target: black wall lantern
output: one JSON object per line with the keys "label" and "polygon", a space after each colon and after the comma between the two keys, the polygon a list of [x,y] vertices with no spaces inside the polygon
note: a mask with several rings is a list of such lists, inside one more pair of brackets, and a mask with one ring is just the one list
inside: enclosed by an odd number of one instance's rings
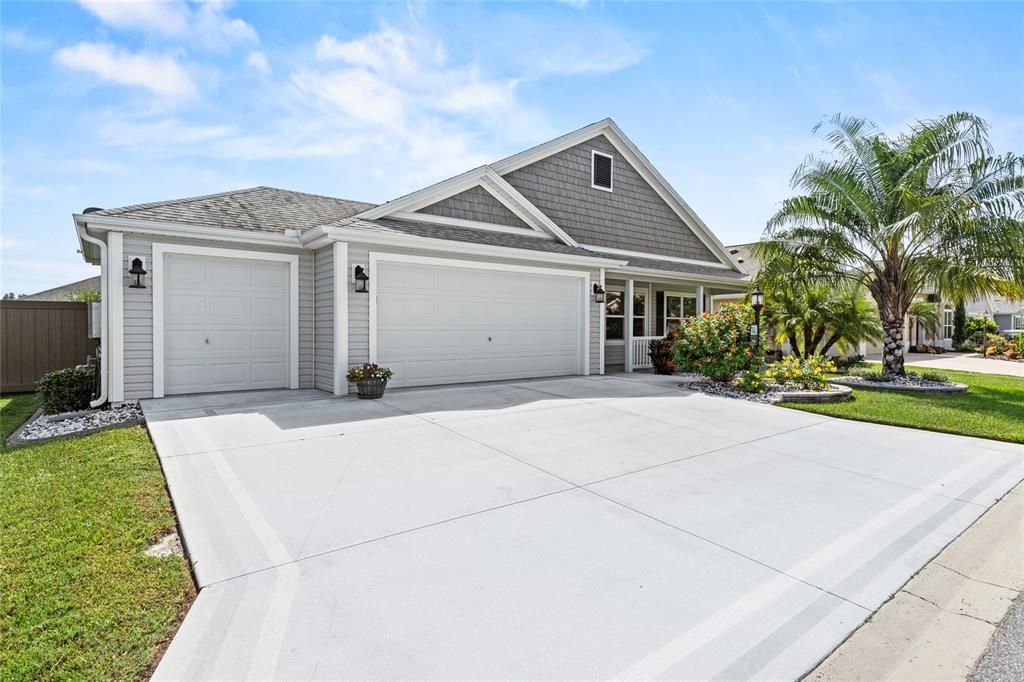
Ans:
{"label": "black wall lantern", "polygon": [[131,267],[128,272],[130,276],[129,288],[145,288],[144,278],[147,272],[144,268],[142,258],[136,257],[131,259]]}
{"label": "black wall lantern", "polygon": [[604,303],[606,299],[605,296],[606,293],[602,286],[598,283],[594,283],[593,286],[594,303]]}
{"label": "black wall lantern", "polygon": [[355,288],[355,292],[360,293],[368,293],[368,286],[369,276],[362,265],[356,265],[354,269]]}

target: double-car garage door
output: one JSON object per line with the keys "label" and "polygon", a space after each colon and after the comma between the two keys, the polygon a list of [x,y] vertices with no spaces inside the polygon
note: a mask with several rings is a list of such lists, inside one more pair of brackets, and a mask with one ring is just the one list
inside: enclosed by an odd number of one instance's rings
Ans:
{"label": "double-car garage door", "polygon": [[488,266],[482,268],[381,260],[374,267],[376,310],[370,325],[375,325],[376,361],[396,371],[391,385],[410,386],[577,374],[582,372],[584,280],[577,276],[548,274],[543,271],[503,270]]}

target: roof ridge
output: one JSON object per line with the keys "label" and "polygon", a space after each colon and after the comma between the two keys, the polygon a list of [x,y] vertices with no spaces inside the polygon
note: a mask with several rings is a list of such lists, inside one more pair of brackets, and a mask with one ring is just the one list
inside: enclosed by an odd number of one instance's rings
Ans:
{"label": "roof ridge", "polygon": [[276,189],[263,185],[256,186],[214,193],[153,202],[149,202],[107,209],[103,209],[95,212],[91,215],[102,215],[111,216],[134,211],[139,210],[163,206],[186,204],[197,201],[232,195],[246,194],[257,190],[266,189]]}
{"label": "roof ridge", "polygon": [[365,204],[369,206],[376,206],[379,204],[358,200],[348,199],[315,193],[305,192],[303,191],[277,187],[267,186],[262,186],[253,189],[259,189],[259,188],[285,192],[307,196],[326,199],[334,201],[339,201],[347,203],[352,203]]}

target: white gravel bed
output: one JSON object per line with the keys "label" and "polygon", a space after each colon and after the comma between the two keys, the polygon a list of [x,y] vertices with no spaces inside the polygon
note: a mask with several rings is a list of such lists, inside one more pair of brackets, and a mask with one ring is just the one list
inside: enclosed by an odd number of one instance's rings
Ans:
{"label": "white gravel bed", "polygon": [[[796,384],[786,385],[775,385],[767,387],[764,393],[752,393],[741,390],[729,384],[708,381],[695,381],[682,384],[683,387],[711,395],[715,395],[760,403],[777,403],[782,393],[813,393]],[[838,389],[827,388],[819,393],[824,394],[839,393]]]}
{"label": "white gravel bed", "polygon": [[141,409],[137,404],[132,403],[110,408],[55,415],[42,415],[25,425],[16,435],[22,441],[32,441],[95,431],[103,428],[141,421],[143,417]]}
{"label": "white gravel bed", "polygon": [[967,385],[949,381],[943,382],[925,380],[919,376],[908,375],[894,377],[890,380],[882,381],[874,381],[856,376],[844,376],[828,380],[832,383],[862,389],[890,390],[929,393],[965,393],[968,389]]}

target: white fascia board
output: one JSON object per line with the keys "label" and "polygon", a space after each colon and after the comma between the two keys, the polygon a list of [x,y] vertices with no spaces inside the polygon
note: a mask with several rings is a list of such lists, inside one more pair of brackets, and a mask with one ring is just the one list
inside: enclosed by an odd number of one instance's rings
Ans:
{"label": "white fascia board", "polygon": [[324,233],[335,240],[373,245],[392,246],[426,250],[479,255],[492,257],[576,265],[593,268],[622,267],[627,266],[627,261],[604,258],[509,247],[399,234],[380,232],[334,226],[322,226]]}
{"label": "white fascia board", "polygon": [[480,166],[448,179],[390,201],[358,214],[354,217],[372,220],[388,216],[400,211],[411,212],[430,205],[448,197],[476,186],[486,171],[487,166]]}
{"label": "white fascia board", "polygon": [[675,273],[659,270],[641,268],[620,267],[609,269],[607,275],[611,278],[645,277],[651,279],[662,281],[682,280],[688,282],[699,282],[730,286],[738,290],[744,290],[749,282],[748,278],[739,279],[733,278],[724,278],[706,275],[683,273]]}
{"label": "white fascia board", "polygon": [[636,251],[626,250],[581,243],[580,246],[586,249],[603,253],[619,255],[640,257],[648,259],[697,265],[722,269],[727,270],[733,270],[729,266],[717,261],[708,261],[669,256]]}
{"label": "white fascia board", "polygon": [[94,238],[101,238],[96,235],[91,235],[86,222],[80,214],[73,214],[73,218],[79,245],[79,252],[82,256],[84,261],[93,265],[101,265],[101,255],[99,251],[99,247],[87,241],[83,237],[83,232]]}
{"label": "white fascia board", "polygon": [[740,272],[744,272],[722,243],[714,235],[707,226],[612,120],[608,118],[491,164],[491,168],[499,175],[503,175],[586,141],[600,134],[604,134],[612,144],[693,231],[699,239],[731,269]]}
{"label": "white fascia board", "polygon": [[103,216],[94,217],[88,214],[75,216],[76,220],[85,223],[90,230],[125,232],[196,239],[206,239],[220,241],[287,247],[302,249],[304,245],[298,236],[293,236],[253,231],[192,225],[185,224]]}

